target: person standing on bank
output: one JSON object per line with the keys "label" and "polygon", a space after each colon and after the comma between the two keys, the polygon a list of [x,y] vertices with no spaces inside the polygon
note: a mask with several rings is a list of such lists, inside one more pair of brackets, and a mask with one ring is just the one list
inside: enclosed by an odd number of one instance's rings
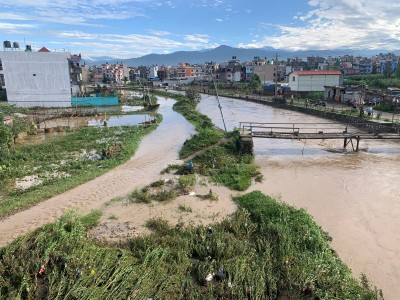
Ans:
{"label": "person standing on bank", "polygon": [[367,109],[368,117],[371,117],[373,113],[373,110],[372,105],[369,105]]}

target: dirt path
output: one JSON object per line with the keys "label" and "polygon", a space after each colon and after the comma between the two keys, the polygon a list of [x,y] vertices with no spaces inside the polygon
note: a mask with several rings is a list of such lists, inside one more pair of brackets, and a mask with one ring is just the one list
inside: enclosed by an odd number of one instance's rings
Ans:
{"label": "dirt path", "polygon": [[179,150],[184,141],[194,132],[194,127],[180,115],[172,111],[173,100],[160,99],[160,112],[164,117],[163,121],[156,130],[144,138],[135,155],[126,163],[95,179],[66,192],[51,198],[35,206],[0,221],[0,246],[4,246],[20,236],[40,226],[53,221],[70,209],[77,209],[83,213],[99,207],[110,199],[125,195],[136,187],[145,185],[160,178],[160,171],[170,164],[181,163],[177,159]]}

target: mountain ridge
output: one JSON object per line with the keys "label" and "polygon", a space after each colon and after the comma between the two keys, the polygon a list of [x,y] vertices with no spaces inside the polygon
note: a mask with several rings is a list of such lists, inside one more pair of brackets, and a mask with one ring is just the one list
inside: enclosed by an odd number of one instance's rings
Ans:
{"label": "mountain ridge", "polygon": [[205,49],[197,51],[178,51],[167,54],[148,54],[137,58],[123,59],[103,57],[92,60],[84,61],[88,64],[115,63],[120,62],[132,67],[158,65],[168,65],[175,66],[180,63],[199,64],[203,64],[207,62],[214,62],[219,63],[226,62],[234,56],[241,62],[250,61],[256,56],[273,60],[278,53],[278,60],[284,60],[297,57],[304,59],[310,56],[334,57],[346,55],[357,55],[369,57],[381,53],[386,53],[390,52],[399,55],[400,51],[376,50],[359,50],[345,49],[323,50],[311,50],[291,51],[279,49],[265,48],[254,48],[250,49],[242,48],[236,48],[225,45],[220,46],[212,49]]}

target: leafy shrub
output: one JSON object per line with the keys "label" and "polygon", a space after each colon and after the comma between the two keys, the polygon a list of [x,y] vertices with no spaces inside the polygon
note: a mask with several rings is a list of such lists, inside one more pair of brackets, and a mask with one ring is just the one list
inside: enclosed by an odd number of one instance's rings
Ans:
{"label": "leafy shrub", "polygon": [[196,178],[195,174],[189,174],[191,175],[187,175],[179,177],[178,181],[179,187],[185,189],[189,187],[194,185],[196,182]]}

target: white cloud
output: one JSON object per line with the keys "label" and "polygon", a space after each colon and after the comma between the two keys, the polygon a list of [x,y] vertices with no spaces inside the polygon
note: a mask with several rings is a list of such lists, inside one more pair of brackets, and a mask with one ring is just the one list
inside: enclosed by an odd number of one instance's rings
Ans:
{"label": "white cloud", "polygon": [[160,36],[165,35],[170,35],[171,33],[167,31],[155,30],[149,29],[149,32],[152,34]]}
{"label": "white cloud", "polygon": [[311,0],[308,4],[314,8],[303,15],[299,16],[299,20],[304,22],[304,27],[292,26],[278,26],[270,24],[260,24],[260,26],[275,26],[277,33],[266,35],[259,42],[247,44],[240,44],[239,47],[252,48],[264,47],[267,46],[291,50],[320,49],[348,48],[359,49],[381,49],[394,50],[400,48],[400,35],[399,31],[400,17],[399,13],[400,9],[400,2],[384,2],[380,0]]}
{"label": "white cloud", "polygon": [[200,43],[207,44],[209,41],[209,37],[208,35],[200,34],[196,34],[194,35],[187,35],[183,38],[187,41],[192,41]]}
{"label": "white cloud", "polygon": [[29,31],[26,31],[26,29],[32,29],[38,26],[31,24],[16,24],[12,23],[0,22],[0,33],[3,34],[29,34]]}
{"label": "white cloud", "polygon": [[123,20],[140,16],[145,17],[144,10],[133,5],[125,5],[133,3],[148,2],[148,0],[106,0],[102,1],[96,0],[50,0],[37,0],[33,1],[21,0],[16,0],[10,1],[4,0],[0,0],[0,4],[3,10],[13,11],[10,13],[0,13],[2,19],[7,20],[30,20],[50,23],[54,23],[74,25],[91,25],[88,21],[102,19]]}
{"label": "white cloud", "polygon": [[217,47],[218,45],[209,42],[209,35],[197,34],[184,36],[183,41],[168,39],[158,36],[135,34],[119,35],[121,34],[106,34],[90,33],[79,31],[70,31],[66,32],[48,32],[47,34],[64,41],[62,42],[53,41],[52,44],[64,45],[61,47],[68,48],[81,53],[84,57],[87,56],[93,57],[98,56],[112,56],[118,58],[129,58],[146,55],[152,53],[168,53],[180,50],[183,48],[194,50]]}
{"label": "white cloud", "polygon": [[223,22],[223,20],[219,18],[217,18],[216,21],[221,22]]}

